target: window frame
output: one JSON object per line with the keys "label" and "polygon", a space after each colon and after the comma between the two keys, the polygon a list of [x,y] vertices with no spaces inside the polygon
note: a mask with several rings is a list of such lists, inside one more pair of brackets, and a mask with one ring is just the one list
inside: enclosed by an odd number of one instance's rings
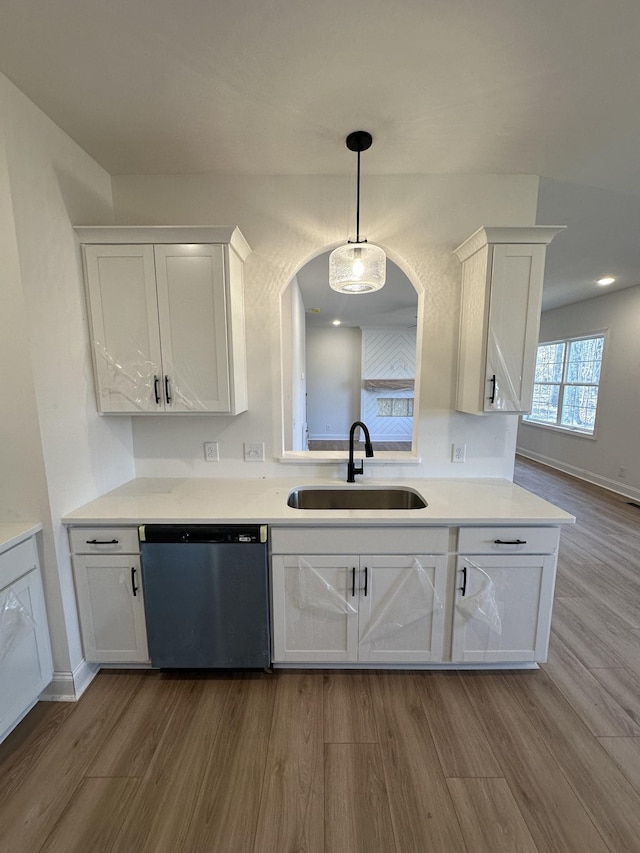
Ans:
{"label": "window frame", "polygon": [[[558,397],[556,422],[544,421],[534,419],[530,413],[522,416],[522,422],[527,425],[549,429],[563,433],[589,439],[595,439],[598,423],[598,414],[600,406],[600,393],[604,372],[604,367],[607,347],[608,329],[603,329],[594,332],[539,342],[536,349],[536,365],[540,347],[564,344],[561,378],[558,382],[535,382],[534,375],[533,392],[534,396],[536,386],[558,386]],[[577,382],[566,381],[569,365],[568,354],[572,343],[580,341],[592,340],[602,338],[602,356],[600,362],[599,382],[595,383]],[[593,430],[583,429],[566,425],[561,423],[566,388],[572,387],[596,387],[598,392]]]}

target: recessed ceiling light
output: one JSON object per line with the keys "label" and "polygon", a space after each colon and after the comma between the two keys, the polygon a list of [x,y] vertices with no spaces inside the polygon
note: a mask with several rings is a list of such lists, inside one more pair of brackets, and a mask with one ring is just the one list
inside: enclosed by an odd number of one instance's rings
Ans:
{"label": "recessed ceiling light", "polygon": [[609,285],[615,282],[615,278],[610,276],[606,276],[597,280],[597,284],[601,286],[604,286]]}
{"label": "recessed ceiling light", "polygon": [[341,321],[337,319],[333,321],[332,320],[332,325],[337,326],[341,325]]}

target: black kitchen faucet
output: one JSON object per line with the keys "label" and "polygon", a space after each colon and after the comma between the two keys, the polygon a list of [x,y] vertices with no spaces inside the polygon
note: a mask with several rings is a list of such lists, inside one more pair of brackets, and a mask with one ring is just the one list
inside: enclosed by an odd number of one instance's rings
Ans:
{"label": "black kitchen faucet", "polygon": [[358,465],[354,461],[354,437],[356,429],[359,427],[363,430],[365,438],[365,455],[369,458],[374,456],[369,432],[367,426],[361,421],[355,421],[351,427],[349,437],[349,457],[347,473],[347,482],[351,483],[355,482],[355,475],[363,475],[363,463],[361,460]]}

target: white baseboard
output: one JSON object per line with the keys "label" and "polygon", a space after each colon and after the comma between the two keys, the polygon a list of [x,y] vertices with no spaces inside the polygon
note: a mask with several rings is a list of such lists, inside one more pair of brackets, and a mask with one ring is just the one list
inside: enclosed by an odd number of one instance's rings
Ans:
{"label": "white baseboard", "polygon": [[601,487],[633,500],[640,502],[640,489],[627,486],[619,480],[606,477],[543,455],[538,453],[517,447],[516,451],[517,455],[527,458],[568,474],[582,480]]}
{"label": "white baseboard", "polygon": [[43,701],[75,702],[80,698],[100,669],[99,664],[91,664],[83,659],[73,672],[54,671],[52,681],[38,698]]}

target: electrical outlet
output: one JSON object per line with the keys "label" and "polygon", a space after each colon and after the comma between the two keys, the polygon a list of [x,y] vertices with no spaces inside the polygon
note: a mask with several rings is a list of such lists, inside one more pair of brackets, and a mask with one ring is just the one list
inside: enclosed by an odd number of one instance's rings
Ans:
{"label": "electrical outlet", "polygon": [[618,477],[620,478],[624,478],[625,476],[626,470],[624,466],[620,466],[618,470]]}
{"label": "electrical outlet", "polygon": [[460,444],[454,443],[452,446],[452,463],[464,463],[466,460],[466,444]]}
{"label": "electrical outlet", "polygon": [[253,443],[244,443],[244,460],[248,462],[263,462],[265,459],[265,446],[263,442],[257,442]]}
{"label": "electrical outlet", "polygon": [[208,462],[212,462],[219,461],[219,446],[217,441],[213,442],[205,442],[204,444],[205,460]]}
{"label": "electrical outlet", "polygon": [[325,427],[325,431],[327,432],[331,432],[331,426],[330,424],[326,424]]}

